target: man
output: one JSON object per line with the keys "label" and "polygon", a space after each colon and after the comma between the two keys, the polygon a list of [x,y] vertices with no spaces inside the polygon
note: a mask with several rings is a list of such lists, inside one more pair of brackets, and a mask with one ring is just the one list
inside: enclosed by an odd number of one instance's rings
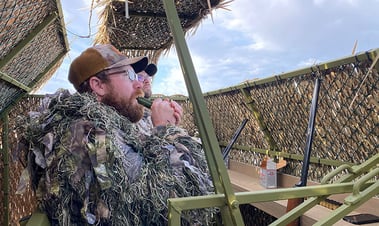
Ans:
{"label": "man", "polygon": [[138,73],[139,75],[143,76],[144,79],[143,84],[144,97],[146,98],[150,98],[152,95],[151,82],[152,84],[152,77],[157,73],[157,69],[156,65],[151,63],[152,64],[148,64],[145,69]]}
{"label": "man", "polygon": [[[152,95],[152,88],[151,86],[152,82],[152,78],[157,72],[157,68],[155,64],[151,63],[152,64],[148,64],[144,70],[138,73],[139,76],[141,76],[141,80],[143,80],[143,85],[144,97],[149,99]],[[149,135],[151,134],[152,129],[154,126],[152,122],[150,109],[146,108],[145,107],[144,112],[142,119],[141,119],[137,124],[142,134]],[[178,114],[175,116],[177,117],[175,123],[178,126],[180,123],[182,115],[182,109],[180,105],[179,105],[174,101],[170,101],[166,98],[165,100],[170,102],[172,106],[176,109]]]}
{"label": "man", "polygon": [[[151,89],[152,77],[156,74],[157,70],[157,69],[156,65],[151,63],[151,64],[147,65],[145,69],[138,73],[139,76],[141,76],[141,80],[143,80],[143,85],[144,97],[149,99],[152,95],[152,87]],[[146,108],[145,107],[142,119],[137,123],[141,133],[145,135],[150,135],[152,130],[154,126],[152,122],[150,109]],[[175,106],[178,110],[178,112],[179,113],[183,113],[181,108],[176,102],[172,102],[174,108]],[[175,122],[176,125],[178,125],[180,121],[182,115],[178,114],[177,119]]]}
{"label": "man", "polygon": [[[145,68],[147,63],[147,57],[128,59],[111,45],[98,45],[87,49],[71,63],[69,74],[69,80],[79,92],[72,95],[66,91],[61,91],[44,100],[41,110],[20,121],[19,127],[22,146],[28,159],[27,171],[31,178],[32,187],[37,193],[39,208],[47,214],[52,225],[167,225],[168,210],[167,199],[173,197],[180,197],[209,194],[213,191],[203,151],[200,144],[186,134],[184,130],[175,126],[180,119],[181,109],[177,103],[159,99],[154,100],[151,109],[153,128],[150,136],[142,137],[135,123],[140,120],[143,114],[143,106],[139,105],[136,98],[144,95],[142,88],[142,79],[136,74]],[[182,225],[207,225],[214,209],[187,211],[182,216]]]}

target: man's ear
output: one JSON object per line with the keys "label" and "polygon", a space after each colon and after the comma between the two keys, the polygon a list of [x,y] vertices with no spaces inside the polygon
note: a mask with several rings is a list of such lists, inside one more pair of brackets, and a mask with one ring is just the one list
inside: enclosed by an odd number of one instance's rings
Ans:
{"label": "man's ear", "polygon": [[98,77],[94,76],[92,76],[89,80],[89,84],[94,93],[98,96],[101,97],[106,93],[106,84],[99,79]]}

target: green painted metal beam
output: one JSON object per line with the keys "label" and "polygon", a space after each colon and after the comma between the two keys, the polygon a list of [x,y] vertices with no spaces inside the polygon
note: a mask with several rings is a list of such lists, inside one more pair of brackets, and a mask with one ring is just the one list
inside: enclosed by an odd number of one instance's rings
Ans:
{"label": "green painted metal beam", "polygon": [[[286,200],[294,198],[300,198],[316,196],[321,196],[337,194],[348,193],[353,191],[354,182],[345,182],[347,183],[331,184],[321,185],[317,185],[302,187],[267,189],[258,191],[240,192],[235,193],[238,201],[242,204],[265,202],[281,200]],[[214,194],[216,195],[200,196],[179,198],[175,198],[169,199],[169,203],[179,211],[219,206],[224,204],[223,199],[226,197],[222,194]],[[373,185],[373,182],[369,182],[365,187]]]}
{"label": "green painted metal beam", "polygon": [[[338,180],[334,182],[334,184],[345,183],[351,183],[356,184],[356,182],[350,182],[355,179],[370,171],[374,167],[376,167],[379,162],[379,153],[378,153],[372,157],[361,164],[352,166],[346,165],[341,165],[335,170],[326,175],[324,179],[320,182],[323,184],[329,183],[335,176],[341,176]],[[305,201],[289,212],[285,214],[270,225],[270,226],[274,226],[285,225],[295,219],[299,217],[314,206],[327,198],[327,196],[323,195],[318,195],[320,196],[310,198]],[[361,189],[365,189],[373,183],[366,183],[361,185]],[[357,208],[358,206],[353,207]],[[346,170],[348,173],[346,174]]]}
{"label": "green painted metal beam", "polygon": [[314,71],[325,70],[345,64],[359,62],[368,60],[376,63],[374,67],[378,69],[379,67],[379,62],[375,62],[375,60],[379,54],[379,48],[361,53],[355,55],[342,58],[315,65],[301,69],[293,71],[272,76],[267,78],[254,80],[255,81],[247,81],[235,86],[230,87],[209,92],[204,93],[204,96],[209,96],[231,91],[239,90],[248,87],[252,88],[264,84],[269,83],[283,79],[292,78],[297,76],[314,72]]}
{"label": "green painted metal beam", "polygon": [[326,195],[339,194],[351,192],[353,190],[354,182],[349,182],[345,183],[333,184],[320,185],[316,185],[303,187],[283,188],[273,189],[269,189],[251,192],[243,192],[235,193],[241,203],[254,203],[272,201],[293,199],[294,198],[302,198],[316,196],[322,196]]}
{"label": "green painted metal beam", "polygon": [[264,135],[265,140],[266,140],[269,145],[269,149],[275,151],[279,150],[275,141],[271,135],[266,124],[265,123],[261,113],[260,114],[259,109],[256,105],[255,102],[251,96],[251,95],[248,89],[246,88],[242,88],[240,91],[243,95],[245,99],[245,103],[247,106],[252,112],[254,116],[257,121],[260,128]]}
{"label": "green painted metal beam", "polygon": [[58,54],[56,58],[45,68],[43,72],[38,75],[29,85],[32,89],[34,89],[36,84],[38,83],[40,79],[44,77],[60,60],[62,60],[67,53],[68,50],[66,50],[59,54]]}
{"label": "green painted metal beam", "polygon": [[[53,66],[57,64],[57,62],[63,58],[67,52],[63,52],[57,56],[54,60],[54,61],[49,64],[42,73],[39,74],[33,82],[31,82],[30,86],[33,90],[33,88],[40,78],[44,76]],[[2,117],[15,105],[25,96],[29,93],[26,92],[23,92],[15,98],[5,107],[0,111],[0,118]]]}
{"label": "green painted metal beam", "polygon": [[357,181],[355,183],[353,187],[353,194],[345,198],[344,204],[335,210],[327,217],[313,225],[316,226],[327,225],[332,225],[342,218],[350,213],[354,210],[379,193],[379,181],[376,180],[376,183],[362,190],[362,186],[369,180],[375,180],[375,177],[379,175],[379,168],[377,168],[370,172],[361,178]]}
{"label": "green painted metal beam", "polygon": [[36,36],[37,36],[48,26],[57,18],[57,14],[53,13],[44,19],[44,21],[37,26],[35,28],[28,36],[17,44],[4,58],[0,60],[0,70],[8,63],[25,49]]}
{"label": "green painted metal beam", "polygon": [[[328,174],[327,178],[324,183],[329,182],[329,178],[343,174],[347,170],[350,174],[342,176],[334,184],[325,184],[302,187],[286,188],[272,189],[249,192],[240,192],[235,194],[238,202],[242,204],[273,201],[280,200],[286,200],[296,198],[303,198],[308,197],[308,199],[304,202],[269,225],[272,226],[282,226],[287,224],[297,218],[329,196],[335,194],[353,193],[353,195],[345,199],[345,206],[340,209],[341,213],[337,213],[338,217],[332,215],[328,218],[328,223],[342,218],[343,216],[379,193],[379,181],[369,181],[379,174],[379,169],[377,165],[379,162],[379,153],[362,164],[357,166],[353,166],[345,165]],[[180,213],[184,210],[213,207],[224,205],[224,194],[216,194],[214,195],[180,198],[168,199],[170,211],[169,221],[176,223],[170,225],[180,225]],[[356,178],[367,172],[369,172],[357,181],[352,181]],[[373,166],[376,169],[372,170]]]}
{"label": "green painted metal beam", "polygon": [[[368,182],[361,185],[361,189],[366,189],[365,194],[360,197],[359,202],[356,203],[356,205],[344,205],[338,208],[328,217],[322,220],[322,224],[316,224],[319,225],[332,225],[337,221],[341,219],[346,215],[357,208],[376,194],[378,194],[378,190],[379,182],[377,181],[376,183],[372,182]],[[322,201],[331,194],[325,195],[321,195],[313,197],[308,199],[304,202],[298,206],[282,216],[272,223],[270,226],[284,226],[296,219]],[[341,184],[353,184],[352,191],[346,192],[344,193],[350,193],[354,190],[355,182],[351,182],[347,183],[338,183]],[[329,221],[331,223],[325,223]],[[345,192],[339,193],[341,194]]]}
{"label": "green painted metal beam", "polygon": [[10,181],[9,174],[9,149],[8,145],[9,121],[8,115],[5,115],[2,119],[3,123],[2,140],[2,147],[1,149],[3,158],[2,161],[4,165],[4,166],[2,174],[3,182],[2,188],[3,186],[3,198],[2,203],[3,203],[2,207],[3,217],[3,224],[5,225],[9,225],[9,213],[10,215],[9,208],[9,186]]}
{"label": "green painted metal beam", "polygon": [[225,198],[224,194],[213,194],[215,195],[201,196],[187,197],[170,199],[168,200],[169,214],[169,225],[175,226],[180,225],[181,225],[180,220],[180,216],[182,211],[185,210],[205,208],[212,207],[221,207],[225,205]]}
{"label": "green painted metal beam", "polygon": [[[6,65],[14,59],[17,55],[21,53],[23,49],[27,48],[31,41],[36,37],[48,26],[57,18],[57,14],[53,13],[44,19],[44,21],[37,26],[35,28],[29,35],[15,46],[0,62],[0,70]],[[0,75],[0,79],[1,79],[9,83],[24,90],[25,92],[20,95],[16,99],[11,102],[11,104],[6,107],[0,112],[0,116],[1,116],[5,113],[2,112],[7,112],[10,106],[12,106],[19,101],[19,99],[27,93],[31,91],[33,89],[29,86],[25,85],[13,78],[6,74],[1,72]],[[39,78],[43,76],[42,74]],[[36,82],[32,83],[35,84]]]}
{"label": "green painted metal beam", "polygon": [[[267,154],[270,156],[276,156],[294,160],[303,160],[304,156],[299,154],[290,154],[279,150],[275,151],[271,151],[266,149],[262,149],[241,145],[233,145],[233,149],[235,149],[247,151],[254,152],[262,154]],[[347,165],[352,166],[355,164],[353,163],[349,163],[337,160],[326,159],[322,158],[314,157],[310,157],[310,162],[312,163],[331,166],[336,166]],[[219,143],[221,147],[226,147],[227,143],[227,142],[223,141]]]}
{"label": "green painted metal beam", "polygon": [[[335,194],[351,193],[354,189],[355,182],[345,182],[347,183],[328,184],[303,187],[285,188],[261,190],[262,191],[242,192],[235,193],[237,200],[240,204],[267,202],[281,200],[286,200],[294,198],[317,197],[323,197]],[[202,196],[178,198],[169,199],[168,202],[170,213],[169,219],[170,225],[180,225],[180,216],[181,212],[187,210],[204,208],[215,207],[224,205],[225,196],[222,194],[216,194],[214,195]],[[287,218],[279,223],[276,221],[269,225],[271,226],[278,225],[285,225],[290,222],[296,217]],[[361,186],[364,189],[371,188],[379,183],[379,182],[368,182]],[[320,202],[313,202],[312,208]],[[296,208],[303,209],[300,206]],[[339,220],[344,216],[340,216]]]}
{"label": "green painted metal beam", "polygon": [[4,73],[0,72],[0,79],[10,83],[24,90],[19,96],[13,99],[11,103],[0,111],[0,117],[3,117],[4,114],[22,98],[31,91],[40,78],[44,76],[63,56],[68,52],[69,48],[65,26],[64,21],[63,13],[61,5],[60,0],[56,0],[57,6],[58,11],[47,16],[40,24],[36,26],[30,34],[24,39],[17,44],[4,58],[0,60],[0,70],[6,65],[10,62],[28,46],[32,40],[36,37],[47,27],[52,23],[59,17],[59,21],[61,25],[61,30],[64,42],[66,49],[63,53],[59,54],[55,59],[44,71],[44,72],[37,76],[34,81],[27,85],[21,83],[15,79]]}
{"label": "green painted metal beam", "polygon": [[64,16],[62,8],[61,1],[59,0],[55,0],[57,5],[57,12],[59,19],[59,21],[61,26],[61,30],[64,42],[64,43],[66,47],[67,53],[69,50],[69,41],[68,43],[66,28],[64,20]]}
{"label": "green painted metal beam", "polygon": [[225,195],[225,206],[221,206],[221,211],[224,225],[244,225],[241,213],[233,190],[231,184],[224,161],[223,161],[220,148],[217,139],[205,102],[195,71],[190,54],[188,49],[180,22],[175,6],[174,1],[170,0],[165,0],[163,1],[169,25],[174,38],[174,42],[181,65],[190,99],[193,105],[197,125],[200,134],[207,159],[208,164],[215,188],[216,193]]}
{"label": "green painted metal beam", "polygon": [[[356,165],[351,167],[347,169],[349,173],[344,176],[339,180],[336,182],[342,182],[351,181],[361,175],[368,172],[374,167],[376,167],[379,163],[379,152],[364,162],[359,165]],[[326,183],[329,181],[325,180],[324,183]],[[341,174],[343,174],[343,172],[341,169]],[[338,170],[338,169],[339,168],[335,169]]]}
{"label": "green painted metal beam", "polygon": [[30,92],[31,90],[31,88],[26,86],[15,79],[14,79],[5,73],[4,73],[0,71],[0,79],[5,81],[17,87],[26,91],[26,92]]}

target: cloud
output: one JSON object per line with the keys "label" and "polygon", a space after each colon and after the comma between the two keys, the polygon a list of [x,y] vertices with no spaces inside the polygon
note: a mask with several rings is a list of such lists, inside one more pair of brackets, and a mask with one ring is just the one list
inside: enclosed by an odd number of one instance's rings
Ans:
{"label": "cloud", "polygon": [[186,90],[184,80],[182,74],[177,57],[171,53],[163,56],[162,55],[157,65],[158,69],[157,73],[154,78],[152,85],[152,90],[153,94],[172,95],[177,94],[181,94]]}
{"label": "cloud", "polygon": [[[231,11],[220,9],[213,12],[213,22],[210,17],[201,22],[197,30],[191,35],[187,35],[186,39],[202,91],[206,92],[239,84],[246,80],[263,78],[309,66],[313,64],[340,58],[351,54],[355,41],[358,40],[358,47],[356,52],[365,51],[379,47],[379,22],[373,18],[379,6],[379,0],[334,0],[330,1],[320,0],[305,1],[301,0],[237,0],[230,3],[229,7]],[[175,49],[173,48],[167,56],[162,56],[158,63],[159,70],[153,84],[153,92],[167,95],[178,94],[187,95],[187,91]],[[75,6],[76,0],[62,2],[68,29],[85,36],[88,32],[88,11],[81,9],[89,9],[88,1],[84,1],[88,4],[81,7]],[[71,50],[62,67],[68,67],[70,61],[92,44],[92,38],[86,40],[70,34],[69,38]],[[54,79],[64,77],[65,69],[59,69]],[[93,18],[93,26],[95,30],[97,20]],[[70,83],[66,82],[65,86],[70,87]],[[76,13],[84,13],[79,17]]]}

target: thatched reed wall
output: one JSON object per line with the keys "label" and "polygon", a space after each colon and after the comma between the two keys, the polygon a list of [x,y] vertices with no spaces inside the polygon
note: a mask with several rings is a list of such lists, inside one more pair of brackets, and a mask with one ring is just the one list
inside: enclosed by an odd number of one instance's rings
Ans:
{"label": "thatched reed wall", "polygon": [[[24,195],[15,195],[15,191],[23,166],[12,154],[16,143],[16,134],[12,129],[15,117],[19,114],[23,114],[34,108],[39,100],[27,98],[13,108],[14,110],[9,113],[8,112],[17,102],[27,94],[36,90],[49,79],[61,64],[64,56],[68,51],[68,43],[66,37],[62,12],[59,0],[0,0],[0,116],[1,120],[0,127],[1,136],[0,145],[0,182],[1,186],[0,193],[0,225],[7,225],[4,221],[8,221],[8,225],[16,225],[19,218],[29,214],[36,204],[33,194],[30,192]],[[7,118],[9,118],[9,131],[4,126]],[[10,215],[5,215],[8,211],[5,207],[10,210]],[[9,187],[9,194],[7,191]]]}
{"label": "thatched reed wall", "polygon": [[[42,98],[38,97],[26,97],[9,112],[8,117],[8,145],[6,145],[4,139],[1,140],[0,165],[0,182],[1,186],[0,193],[0,199],[2,204],[5,203],[6,193],[5,194],[4,184],[8,184],[9,188],[9,221],[9,225],[18,225],[18,220],[25,216],[29,215],[35,208],[37,203],[36,202],[35,194],[28,187],[28,191],[24,194],[16,194],[17,189],[20,176],[27,163],[20,161],[21,157],[14,155],[15,151],[17,148],[17,132],[13,130],[17,116],[21,114],[26,114],[30,111],[35,111],[40,104]],[[4,125],[6,122],[2,119],[0,122],[0,128],[1,136],[6,136],[4,133]],[[0,225],[4,225],[4,215],[3,206],[1,206],[2,211],[0,211]],[[6,151],[8,154],[8,161],[4,160]],[[5,175],[6,169],[8,168],[9,175]]]}
{"label": "thatched reed wall", "polygon": [[40,88],[54,73],[61,64],[64,56],[68,51],[68,43],[65,32],[63,17],[59,0],[42,0],[38,1],[22,0],[14,1],[0,1],[0,104],[0,115],[12,106],[15,101],[24,95]]}
{"label": "thatched reed wall", "polygon": [[[306,131],[315,78],[321,78],[316,125],[311,158],[313,162],[310,167],[309,180],[318,181],[337,166],[343,163],[360,164],[378,152],[379,118],[378,90],[379,82],[378,68],[379,49],[304,69],[279,75],[265,79],[246,82],[229,88],[204,94],[208,109],[221,146],[225,146],[229,141],[244,118],[250,119],[248,123],[238,139],[234,148],[230,154],[230,158],[242,162],[259,166],[263,155],[268,149],[270,154],[284,156],[289,163],[282,171],[299,177],[306,138]],[[0,123],[1,135],[8,138],[9,150],[2,146],[3,150],[0,155],[1,183],[4,183],[3,176],[4,168],[8,165],[3,160],[5,152],[9,153],[9,176],[11,220],[10,224],[15,225],[20,217],[29,214],[34,206],[34,197],[31,191],[21,196],[15,194],[19,177],[22,169],[22,163],[12,154],[16,147],[16,131],[12,130],[16,116],[20,114],[26,114],[37,107],[41,99],[37,97],[28,97],[15,106],[9,114],[9,132],[7,137],[3,132],[4,118]],[[196,126],[193,115],[192,105],[188,98],[173,96],[184,108],[183,126],[193,135],[197,134]],[[0,198],[3,202],[5,193],[1,192]],[[0,224],[4,217],[0,211]]]}
{"label": "thatched reed wall", "polygon": [[[99,17],[101,22],[98,33],[96,35],[94,43],[97,44],[110,43],[123,53],[129,57],[147,56],[151,62],[157,63],[161,55],[168,52],[174,44],[174,40],[167,21],[166,14],[163,1],[157,0],[129,1],[127,6],[128,10],[125,10],[125,1],[99,0],[97,6],[102,8]],[[232,1],[222,0],[176,0],[174,1],[184,34],[194,34],[201,21],[211,15],[212,10],[221,9],[228,9],[228,4]]]}
{"label": "thatched reed wall", "polygon": [[301,168],[306,140],[306,133],[315,78],[321,78],[318,106],[312,150],[312,163],[309,173],[309,180],[320,181],[323,176],[338,166],[345,163],[359,164],[379,152],[379,120],[378,115],[379,109],[378,98],[379,74],[378,53],[376,49],[372,55],[365,53],[358,55],[361,57],[351,57],[319,65],[309,68],[279,75],[266,79],[255,81],[249,81],[238,86],[204,94],[219,141],[228,141],[232,136],[234,131],[245,117],[250,120],[236,143],[240,149],[232,151],[230,158],[243,162],[256,165],[260,165],[261,156],[269,149],[271,155],[283,156],[290,160],[288,165],[282,170],[286,173],[300,177]]}

